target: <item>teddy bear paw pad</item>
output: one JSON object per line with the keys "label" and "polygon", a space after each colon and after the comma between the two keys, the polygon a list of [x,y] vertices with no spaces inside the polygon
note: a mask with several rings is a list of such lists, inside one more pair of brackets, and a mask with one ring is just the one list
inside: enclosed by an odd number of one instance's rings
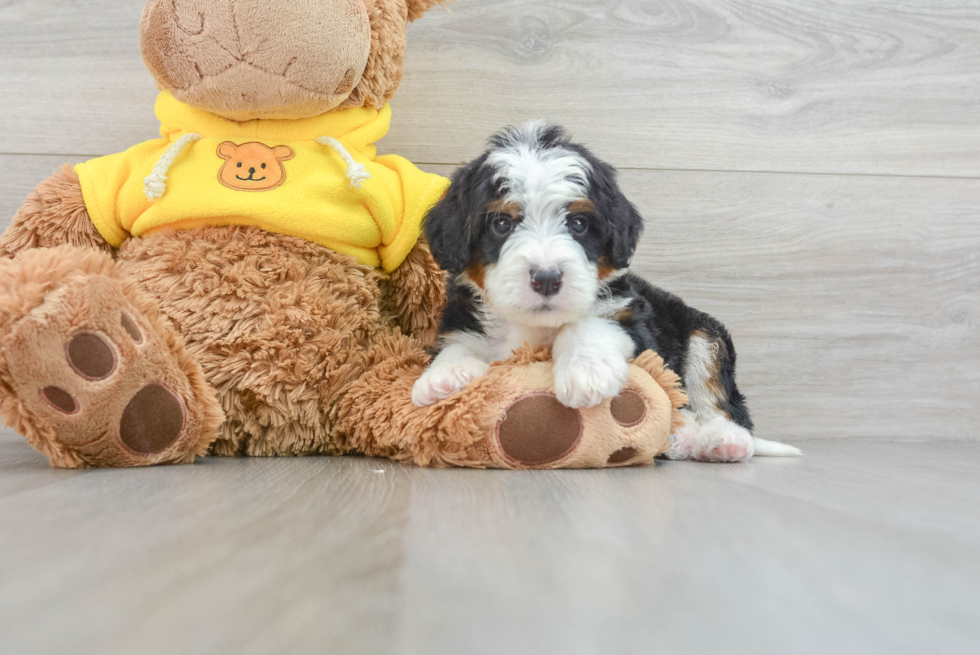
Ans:
{"label": "teddy bear paw pad", "polygon": [[497,430],[498,444],[504,455],[515,463],[527,467],[543,467],[561,460],[573,450],[582,438],[583,423],[579,410],[564,407],[552,394],[539,394],[518,399],[507,411]]}
{"label": "teddy bear paw pad", "polygon": [[131,466],[192,460],[205,412],[169,341],[156,333],[149,321],[127,301],[118,280],[95,275],[78,284],[66,286],[49,295],[43,304],[18,322],[11,335],[6,354],[16,391],[41,432],[52,436],[62,450],[72,453],[87,466]]}
{"label": "teddy bear paw pad", "polygon": [[177,440],[184,426],[185,416],[183,405],[178,397],[164,386],[157,384],[149,384],[136,393],[126,406],[121,418],[119,432],[120,439],[134,452],[148,454],[159,452],[165,449]]}
{"label": "teddy bear paw pad", "polygon": [[588,409],[571,409],[561,404],[552,393],[544,391],[519,397],[506,409],[496,429],[495,449],[501,465],[512,468],[594,468],[627,466],[649,462],[668,447],[671,412],[670,401],[643,371],[631,370],[631,380],[618,396]]}

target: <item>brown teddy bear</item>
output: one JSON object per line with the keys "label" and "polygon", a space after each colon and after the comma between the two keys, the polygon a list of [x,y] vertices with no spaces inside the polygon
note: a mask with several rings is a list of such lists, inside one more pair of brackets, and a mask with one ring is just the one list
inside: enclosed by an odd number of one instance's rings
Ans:
{"label": "brown teddy bear", "polygon": [[161,91],[156,107],[162,138],[55,173],[32,192],[0,241],[0,415],[58,467],[112,467],[191,462],[199,455],[295,455],[360,453],[429,465],[517,468],[618,466],[649,461],[667,448],[677,407],[685,401],[677,379],[652,352],[638,357],[623,395],[588,410],[567,409],[554,399],[548,353],[525,348],[446,401],[424,409],[411,403],[411,386],[428,362],[446,282],[421,238],[423,216],[449,185],[444,178],[423,173],[399,156],[378,156],[374,144],[388,129],[391,99],[402,77],[407,25],[438,0],[296,0],[288,3],[149,0],[141,24],[141,52]]}

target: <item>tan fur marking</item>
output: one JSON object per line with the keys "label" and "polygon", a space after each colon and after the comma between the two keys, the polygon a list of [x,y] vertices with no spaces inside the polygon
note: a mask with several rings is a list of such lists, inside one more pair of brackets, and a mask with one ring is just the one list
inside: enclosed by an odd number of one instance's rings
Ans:
{"label": "tan fur marking", "polygon": [[583,199],[568,203],[567,210],[569,214],[583,213],[587,213],[595,211],[595,205],[590,199]]}
{"label": "tan fur marking", "polygon": [[698,337],[708,341],[711,345],[711,350],[713,357],[709,370],[709,376],[705,381],[705,386],[710,393],[715,397],[715,406],[718,412],[731,421],[731,415],[721,407],[721,402],[726,396],[723,385],[720,379],[720,369],[721,359],[725,352],[725,346],[724,342],[716,339],[711,339],[703,330],[695,330],[690,337]]}
{"label": "tan fur marking", "polygon": [[487,213],[492,214],[501,214],[508,215],[515,220],[519,218],[521,214],[521,209],[520,205],[514,202],[505,202],[501,200],[496,200],[488,204],[487,209]]}
{"label": "tan fur marking", "polygon": [[484,289],[485,279],[485,269],[482,263],[476,263],[476,264],[465,270],[465,274],[468,279],[481,289]]}
{"label": "tan fur marking", "polygon": [[598,263],[598,276],[600,280],[605,280],[618,270],[618,269],[610,264],[607,258],[604,256],[599,258]]}

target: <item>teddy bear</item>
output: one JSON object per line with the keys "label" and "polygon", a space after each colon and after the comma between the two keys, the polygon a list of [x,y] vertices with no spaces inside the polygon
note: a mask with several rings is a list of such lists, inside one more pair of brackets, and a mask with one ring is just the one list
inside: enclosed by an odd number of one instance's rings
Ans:
{"label": "teddy bear", "polygon": [[119,467],[190,463],[200,456],[368,455],[425,465],[509,468],[608,467],[648,462],[666,450],[685,398],[678,378],[650,351],[634,360],[624,392],[590,409],[570,409],[556,402],[548,351],[527,346],[449,399],[422,409],[411,404],[411,387],[430,360],[445,292],[445,274],[435,265],[421,232],[425,215],[450,184],[395,155],[378,156],[375,144],[389,129],[392,97],[401,80],[408,25],[439,0],[294,0],[288,3],[241,0],[148,0],[141,21],[141,53],[160,90],[156,106],[162,137],[76,166],[64,166],[35,188],[0,239],[0,416],[58,468]]}

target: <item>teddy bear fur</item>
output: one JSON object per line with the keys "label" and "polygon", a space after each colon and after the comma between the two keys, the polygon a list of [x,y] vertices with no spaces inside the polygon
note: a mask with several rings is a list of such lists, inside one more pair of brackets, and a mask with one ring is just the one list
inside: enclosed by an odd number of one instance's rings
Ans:
{"label": "teddy bear fur", "polygon": [[[315,243],[253,227],[223,226],[161,231],[111,247],[91,224],[75,172],[67,165],[35,188],[0,241],[0,415],[56,466],[73,468],[189,463],[202,454],[267,456],[359,453],[436,466],[531,468],[618,466],[646,462],[665,450],[685,399],[678,378],[651,352],[636,359],[624,395],[587,410],[568,410],[554,400],[548,351],[523,349],[462,392],[427,409],[411,405],[411,387],[429,361],[445,293],[445,279],[422,239],[398,268],[388,275]],[[302,117],[350,106],[382,106],[401,81],[407,24],[438,3],[434,0],[301,0],[296,13],[243,10],[198,0],[150,1],[142,19],[144,57],[159,85],[183,101],[235,119]],[[118,352],[106,380],[83,379],[63,344],[86,330],[95,331]],[[150,380],[170,388],[180,416],[165,416],[157,406],[142,407],[134,428],[122,432],[131,408],[125,401]],[[296,42],[267,45],[262,36],[270,21],[286,21],[276,33],[293,35]],[[170,421],[181,429],[175,440],[157,443],[153,430]],[[69,396],[86,411],[59,413],[51,408]]]}

